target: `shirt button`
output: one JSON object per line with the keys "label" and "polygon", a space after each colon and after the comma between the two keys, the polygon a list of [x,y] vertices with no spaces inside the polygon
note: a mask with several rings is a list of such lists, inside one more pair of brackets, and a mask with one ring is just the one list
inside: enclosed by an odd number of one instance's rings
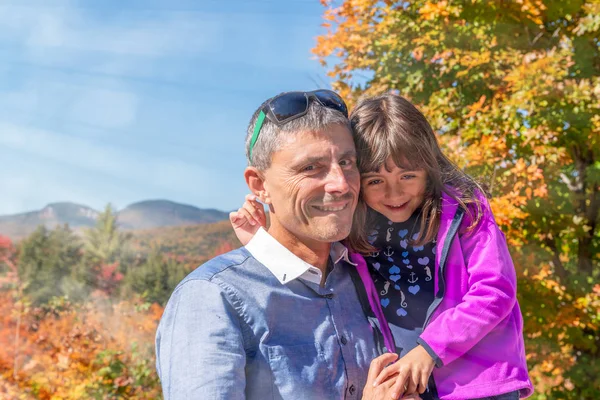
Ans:
{"label": "shirt button", "polygon": [[346,345],[348,342],[348,341],[345,336],[342,336],[340,340],[342,344],[342,345]]}
{"label": "shirt button", "polygon": [[354,385],[351,385],[349,388],[349,393],[350,395],[354,395],[356,391],[356,389]]}

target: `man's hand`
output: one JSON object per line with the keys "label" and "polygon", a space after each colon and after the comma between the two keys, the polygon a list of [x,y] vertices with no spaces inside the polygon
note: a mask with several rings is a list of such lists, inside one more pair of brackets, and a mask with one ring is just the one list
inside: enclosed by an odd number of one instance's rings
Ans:
{"label": "man's hand", "polygon": [[387,382],[395,375],[397,375],[394,385],[389,390],[391,399],[405,398],[405,396],[424,393],[426,391],[429,378],[434,366],[434,361],[423,347],[419,345],[395,363],[382,370],[374,381],[375,386],[382,384],[387,386]]}
{"label": "man's hand", "polygon": [[245,196],[245,201],[241,208],[229,214],[229,218],[235,233],[241,244],[245,246],[253,237],[261,226],[266,228],[266,215],[262,204],[258,201],[256,195],[250,194]]}
{"label": "man's hand", "polygon": [[[396,382],[395,379],[396,375],[393,375],[387,380],[377,386],[373,385],[375,380],[387,366],[398,358],[397,354],[393,353],[387,353],[378,357],[371,362],[366,385],[363,391],[363,395],[362,400],[387,400],[391,398],[391,391]],[[417,393],[412,395],[403,397],[402,399],[410,400],[417,400],[421,398]]]}

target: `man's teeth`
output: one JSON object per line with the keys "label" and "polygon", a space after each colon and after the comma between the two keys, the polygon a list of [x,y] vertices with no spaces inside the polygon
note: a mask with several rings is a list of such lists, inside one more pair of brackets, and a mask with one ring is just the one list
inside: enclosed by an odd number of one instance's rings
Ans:
{"label": "man's teeth", "polygon": [[344,209],[345,209],[346,206],[334,207],[324,207],[314,206],[318,209],[322,211],[333,212],[340,211]]}

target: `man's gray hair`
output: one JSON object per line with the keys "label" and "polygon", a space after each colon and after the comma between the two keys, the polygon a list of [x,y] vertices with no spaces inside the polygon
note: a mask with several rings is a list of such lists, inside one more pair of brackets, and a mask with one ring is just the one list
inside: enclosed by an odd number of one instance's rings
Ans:
{"label": "man's gray hair", "polygon": [[270,99],[262,104],[254,113],[247,128],[246,143],[246,156],[249,166],[253,166],[260,170],[264,171],[270,167],[271,163],[272,154],[277,151],[284,142],[286,136],[304,132],[310,132],[321,131],[333,125],[338,124],[347,127],[350,133],[350,124],[348,119],[340,112],[330,108],[325,107],[313,100],[310,101],[308,112],[304,116],[295,119],[279,127],[267,118],[265,118],[257,140],[253,149],[251,159],[249,153],[250,145],[258,115]]}

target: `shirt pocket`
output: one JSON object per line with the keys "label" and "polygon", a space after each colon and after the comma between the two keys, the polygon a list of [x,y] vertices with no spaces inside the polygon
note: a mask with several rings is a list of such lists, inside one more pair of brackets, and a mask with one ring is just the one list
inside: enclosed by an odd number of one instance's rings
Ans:
{"label": "shirt pocket", "polygon": [[265,345],[268,354],[269,364],[273,374],[275,398],[291,399],[314,398],[316,394],[323,395],[327,398],[331,396],[332,386],[331,367],[327,361],[323,347],[318,343],[308,343],[310,344],[290,345],[285,346],[277,345]]}

